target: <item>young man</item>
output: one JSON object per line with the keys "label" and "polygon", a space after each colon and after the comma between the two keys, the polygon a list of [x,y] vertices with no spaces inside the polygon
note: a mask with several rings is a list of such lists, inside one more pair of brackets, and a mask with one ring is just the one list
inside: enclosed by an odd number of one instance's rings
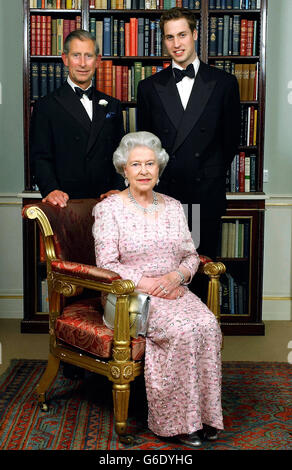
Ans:
{"label": "young man", "polygon": [[158,191],[174,197],[183,203],[200,204],[200,244],[197,251],[214,258],[216,254],[220,225],[220,217],[224,213],[226,205],[225,182],[226,172],[237,150],[240,131],[240,102],[238,84],[234,76],[204,63],[197,57],[195,46],[197,38],[195,18],[191,10],[176,7],[169,10],[161,16],[160,25],[166,48],[172,59],[172,65],[138,84],[138,129],[150,131],[158,136],[170,157],[169,163],[160,180]]}
{"label": "young man", "polygon": [[124,133],[121,105],[119,101],[98,91],[91,85],[92,79],[99,62],[95,40],[86,30],[76,30],[68,35],[65,42],[62,58],[69,71],[68,81],[51,94],[39,99],[35,105],[32,117],[30,137],[30,154],[35,180],[45,201],[64,207],[69,198],[97,197],[111,188],[123,189],[122,181],[118,179],[112,163],[112,155]]}

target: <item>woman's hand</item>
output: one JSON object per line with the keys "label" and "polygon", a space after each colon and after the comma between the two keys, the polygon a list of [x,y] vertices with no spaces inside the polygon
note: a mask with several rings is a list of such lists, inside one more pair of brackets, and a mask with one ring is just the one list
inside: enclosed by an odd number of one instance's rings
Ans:
{"label": "woman's hand", "polygon": [[[155,296],[165,298],[170,298],[169,295],[175,294],[175,292],[180,285],[181,281],[181,278],[177,272],[173,271],[162,276],[158,278],[154,278],[154,280],[148,291],[149,294]],[[177,293],[176,295],[174,298],[177,298]]]}
{"label": "woman's hand", "polygon": [[163,296],[163,298],[165,298],[169,300],[173,300],[181,298],[185,294],[186,290],[183,286],[180,286],[175,289],[169,294]]}

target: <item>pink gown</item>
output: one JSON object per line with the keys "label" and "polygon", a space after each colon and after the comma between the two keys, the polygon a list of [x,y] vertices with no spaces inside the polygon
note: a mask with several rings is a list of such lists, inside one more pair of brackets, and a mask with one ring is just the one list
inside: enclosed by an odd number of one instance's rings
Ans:
{"label": "pink gown", "polygon": [[[148,330],[146,338],[145,367],[145,380],[148,404],[148,426],[156,434],[162,436],[172,436],[182,434],[189,434],[202,428],[203,423],[223,430],[223,421],[221,403],[221,332],[217,320],[213,314],[201,300],[185,286],[185,294],[177,300],[164,299],[152,296]],[[115,194],[97,204],[93,210],[95,219],[93,230],[97,266],[109,269],[116,272],[124,279],[130,279],[137,285],[142,276],[151,277],[160,276],[185,265],[194,276],[199,264],[199,257],[195,249],[181,204],[173,198],[163,195],[164,207],[155,217],[147,217],[133,205],[127,205],[119,195]]]}

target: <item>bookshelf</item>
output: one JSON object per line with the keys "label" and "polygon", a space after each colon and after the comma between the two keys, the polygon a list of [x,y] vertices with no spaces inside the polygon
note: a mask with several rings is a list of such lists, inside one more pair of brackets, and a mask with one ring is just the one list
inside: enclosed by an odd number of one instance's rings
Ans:
{"label": "bookshelf", "polygon": [[[195,12],[198,30],[197,52],[201,60],[236,75],[240,85],[242,122],[240,146],[227,175],[226,186],[228,205],[226,215],[221,219],[225,237],[227,227],[235,225],[237,237],[246,237],[245,256],[227,256],[218,246],[218,258],[226,264],[230,282],[236,297],[236,310],[226,310],[226,304],[222,306],[222,329],[225,334],[243,334],[264,335],[264,327],[261,317],[264,218],[265,198],[263,191],[263,165],[265,105],[265,63],[267,0],[185,0],[181,3]],[[126,132],[135,130],[136,108],[136,89],[139,80],[169,64],[169,58],[165,53],[158,26],[158,20],[163,10],[174,6],[167,0],[153,2],[146,0],[24,0],[24,55],[23,66],[24,88],[24,128],[25,184],[23,203],[27,204],[40,197],[32,177],[29,160],[29,126],[31,111],[36,99],[57,87],[66,77],[66,71],[62,65],[60,40],[56,39],[56,30],[66,35],[69,28],[81,27],[95,33],[102,55],[102,74],[98,70],[94,80],[99,89],[122,100]],[[41,304],[41,297],[45,297],[44,288],[45,265],[40,257],[39,236],[36,227],[32,227],[24,220],[24,318],[22,325],[22,332],[47,332],[48,318]],[[42,34],[42,41],[38,45],[37,34]],[[222,283],[222,293],[224,286],[228,284],[225,278]]]}

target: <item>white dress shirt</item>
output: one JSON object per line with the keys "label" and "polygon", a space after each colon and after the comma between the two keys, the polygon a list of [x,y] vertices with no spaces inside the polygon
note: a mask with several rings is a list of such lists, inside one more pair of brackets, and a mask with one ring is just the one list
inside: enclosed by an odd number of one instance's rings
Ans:
{"label": "white dress shirt", "polygon": [[[177,83],[176,84],[181,100],[184,109],[186,109],[187,105],[192,89],[195,79],[196,78],[185,77],[179,82]],[[193,63],[195,73],[195,77],[196,77],[200,64],[200,61],[197,55]],[[183,67],[179,66],[173,59],[172,62],[172,68],[176,67],[177,68],[183,71]]]}
{"label": "white dress shirt", "polygon": [[[92,107],[92,100],[89,99],[87,95],[83,94],[82,98],[80,100],[86,111],[91,121],[92,121],[93,110]],[[68,83],[72,88],[75,93],[75,87],[80,87],[73,82],[68,75],[67,80]],[[86,89],[90,88],[91,84],[90,86]]]}

